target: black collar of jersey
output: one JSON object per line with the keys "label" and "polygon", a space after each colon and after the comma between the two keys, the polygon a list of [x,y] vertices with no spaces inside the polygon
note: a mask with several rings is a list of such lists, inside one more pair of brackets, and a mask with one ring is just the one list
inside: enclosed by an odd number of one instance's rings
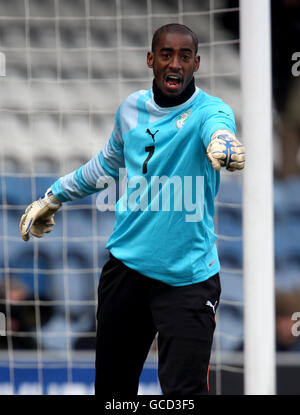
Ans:
{"label": "black collar of jersey", "polygon": [[163,94],[161,90],[156,86],[155,80],[153,80],[153,87],[152,87],[154,98],[155,103],[161,107],[171,107],[179,105],[185,102],[192,96],[195,91],[195,81],[193,77],[191,81],[187,86],[186,89],[178,96],[174,97],[170,97]]}

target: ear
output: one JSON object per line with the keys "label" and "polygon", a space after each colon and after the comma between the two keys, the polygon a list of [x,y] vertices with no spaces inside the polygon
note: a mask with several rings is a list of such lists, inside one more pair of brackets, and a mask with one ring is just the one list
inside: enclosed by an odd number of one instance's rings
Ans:
{"label": "ear", "polygon": [[150,50],[147,54],[147,64],[149,68],[153,68],[153,64],[154,56],[153,52],[150,52]]}
{"label": "ear", "polygon": [[195,57],[194,68],[194,72],[198,71],[200,64],[200,55],[198,55]]}

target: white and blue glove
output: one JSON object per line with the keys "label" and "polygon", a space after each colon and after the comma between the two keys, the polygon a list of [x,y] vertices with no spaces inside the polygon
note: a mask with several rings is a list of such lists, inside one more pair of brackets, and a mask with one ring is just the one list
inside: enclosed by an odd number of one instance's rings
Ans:
{"label": "white and blue glove", "polygon": [[50,233],[54,224],[54,215],[56,211],[60,208],[61,203],[52,193],[52,191],[50,187],[43,197],[37,200],[32,203],[26,208],[25,212],[21,218],[19,226],[20,233],[24,241],[29,241],[29,233],[36,237],[40,238],[44,236],[44,233]]}
{"label": "white and blue glove", "polygon": [[207,148],[207,156],[213,167],[216,171],[220,171],[221,167],[226,167],[227,170],[231,171],[240,170],[244,168],[245,160],[245,148],[240,142],[234,135],[233,133],[227,130],[217,130],[212,136],[211,141]]}

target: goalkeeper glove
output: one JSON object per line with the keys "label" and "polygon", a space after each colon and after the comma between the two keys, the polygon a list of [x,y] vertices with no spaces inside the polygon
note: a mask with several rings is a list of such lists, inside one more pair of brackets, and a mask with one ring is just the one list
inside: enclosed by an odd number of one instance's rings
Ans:
{"label": "goalkeeper glove", "polygon": [[49,188],[43,197],[32,203],[26,208],[25,212],[22,217],[19,225],[20,233],[24,241],[29,241],[29,233],[36,237],[40,238],[44,236],[44,233],[48,233],[52,231],[52,226],[55,224],[54,219],[54,213],[61,207],[61,203],[52,193],[51,187]]}
{"label": "goalkeeper glove", "polygon": [[207,156],[212,165],[215,170],[220,171],[221,167],[225,166],[227,170],[232,171],[236,170],[236,169],[240,170],[244,168],[245,160],[245,148],[239,141],[230,131],[226,130],[217,130],[212,136],[211,142],[208,146],[207,151]]}

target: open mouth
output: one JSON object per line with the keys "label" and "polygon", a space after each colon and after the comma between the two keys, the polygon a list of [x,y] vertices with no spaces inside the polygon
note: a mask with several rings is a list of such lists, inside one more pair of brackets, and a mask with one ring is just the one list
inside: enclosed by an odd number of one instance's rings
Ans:
{"label": "open mouth", "polygon": [[165,84],[167,89],[174,91],[178,89],[181,85],[182,81],[182,77],[180,75],[176,75],[170,74],[165,77]]}

